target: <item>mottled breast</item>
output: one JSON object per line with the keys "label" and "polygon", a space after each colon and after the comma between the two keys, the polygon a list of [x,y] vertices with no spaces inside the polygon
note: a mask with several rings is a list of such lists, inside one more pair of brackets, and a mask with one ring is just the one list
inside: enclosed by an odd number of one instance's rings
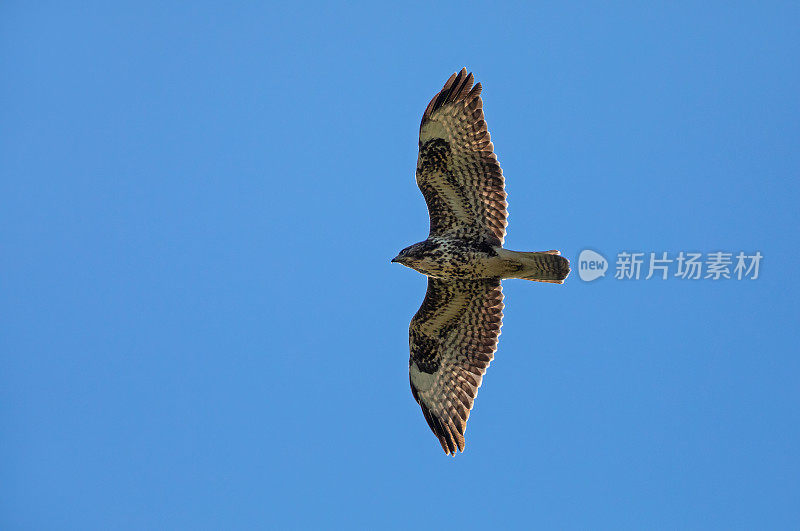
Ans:
{"label": "mottled breast", "polygon": [[428,240],[431,245],[424,255],[415,266],[417,270],[429,276],[447,279],[476,279],[491,278],[495,276],[492,272],[494,270],[493,261],[497,260],[497,253],[490,244],[454,239],[432,238]]}

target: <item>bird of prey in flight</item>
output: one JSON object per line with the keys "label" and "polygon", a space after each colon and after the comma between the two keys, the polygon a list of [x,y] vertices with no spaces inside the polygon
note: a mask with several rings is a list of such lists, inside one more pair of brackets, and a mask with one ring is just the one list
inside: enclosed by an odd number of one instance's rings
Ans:
{"label": "bird of prey in flight", "polygon": [[463,69],[452,75],[424,111],[420,127],[416,181],[426,201],[430,219],[430,231],[427,239],[404,249],[392,260],[428,276],[427,292],[421,306],[411,321],[409,331],[409,374],[412,393],[431,429],[448,455],[464,450],[466,423],[483,376],[496,350],[502,322],[503,298],[500,279],[513,278],[562,284],[569,272],[569,262],[558,251],[518,252],[502,248],[507,224],[507,206],[503,174],[495,154],[483,113],[480,82],[473,86],[473,75]]}

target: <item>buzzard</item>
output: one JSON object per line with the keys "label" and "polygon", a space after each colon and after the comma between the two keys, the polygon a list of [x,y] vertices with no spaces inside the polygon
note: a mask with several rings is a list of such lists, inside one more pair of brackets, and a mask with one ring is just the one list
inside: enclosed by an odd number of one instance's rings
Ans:
{"label": "buzzard", "polygon": [[427,291],[421,306],[411,321],[409,331],[409,372],[411,391],[431,429],[448,455],[464,450],[466,423],[483,376],[497,348],[504,308],[500,279],[513,278],[562,284],[569,272],[569,263],[558,251],[518,252],[502,248],[507,224],[507,205],[503,174],[495,154],[483,113],[480,82],[473,86],[473,75],[463,69],[452,75],[424,111],[420,127],[416,181],[426,201],[430,219],[430,231],[427,239],[403,249],[392,261],[414,269],[428,277]]}

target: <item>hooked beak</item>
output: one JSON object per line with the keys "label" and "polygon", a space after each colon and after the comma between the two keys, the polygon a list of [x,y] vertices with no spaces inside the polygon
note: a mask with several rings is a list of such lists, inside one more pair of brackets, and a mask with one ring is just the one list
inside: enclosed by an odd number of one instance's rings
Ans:
{"label": "hooked beak", "polygon": [[399,255],[397,256],[391,260],[391,263],[402,263],[401,260],[400,256]]}

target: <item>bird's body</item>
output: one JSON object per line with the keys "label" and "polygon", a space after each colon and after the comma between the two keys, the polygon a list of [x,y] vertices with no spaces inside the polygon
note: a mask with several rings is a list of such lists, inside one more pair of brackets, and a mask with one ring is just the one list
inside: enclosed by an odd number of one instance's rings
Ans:
{"label": "bird's body", "polygon": [[409,328],[409,374],[412,392],[432,430],[447,454],[463,451],[466,423],[483,376],[495,352],[502,322],[503,298],[500,279],[516,278],[561,284],[569,273],[569,263],[558,251],[518,252],[502,248],[507,226],[506,196],[502,171],[497,161],[483,115],[480,83],[472,87],[473,77],[464,69],[451,77],[425,110],[420,128],[419,151],[416,178],[427,204],[431,222],[430,233],[427,239],[404,249],[392,260],[412,268],[429,277],[427,293]]}
{"label": "bird's body", "polygon": [[[508,250],[488,243],[462,239],[442,237],[431,237],[409,248],[413,250],[413,258],[404,259],[401,254],[396,261],[408,266],[429,277],[443,279],[472,280],[498,278],[519,278],[530,279],[526,276],[542,273],[536,280],[557,282],[562,279],[560,269],[556,266],[552,279],[544,277],[548,267],[553,259],[549,256],[558,255],[558,251],[549,251],[538,253],[527,253]],[[555,266],[563,265],[560,260],[556,259]]]}

